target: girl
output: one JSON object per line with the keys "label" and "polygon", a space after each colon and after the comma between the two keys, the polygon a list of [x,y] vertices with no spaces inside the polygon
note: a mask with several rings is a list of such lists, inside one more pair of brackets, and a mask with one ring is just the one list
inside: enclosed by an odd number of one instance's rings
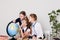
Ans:
{"label": "girl", "polygon": [[27,17],[26,17],[22,20],[22,24],[20,29],[22,38],[25,39],[23,38],[28,38],[31,33],[31,26],[30,28],[31,24],[30,22],[29,24],[29,21]]}
{"label": "girl", "polygon": [[18,18],[12,21],[15,23],[19,23],[19,26],[21,26],[21,22],[24,17],[26,16],[26,12],[25,11],[21,11],[19,14],[19,18]]}
{"label": "girl", "polygon": [[29,20],[32,24],[32,35],[33,37],[31,38],[36,39],[43,39],[43,31],[40,23],[38,22],[37,21],[37,15],[33,13],[31,15],[30,13]]}

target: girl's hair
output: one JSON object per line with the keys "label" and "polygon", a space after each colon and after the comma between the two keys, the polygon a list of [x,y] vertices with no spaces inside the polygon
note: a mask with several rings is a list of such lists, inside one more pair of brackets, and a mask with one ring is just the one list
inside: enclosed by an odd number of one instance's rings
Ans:
{"label": "girl's hair", "polygon": [[27,24],[27,28],[26,31],[29,27],[30,30],[30,33],[32,33],[31,24],[29,21],[28,17],[27,16],[24,18],[22,19],[25,20]]}
{"label": "girl's hair", "polygon": [[37,19],[37,15],[33,13],[29,15],[33,18],[34,18],[35,22]]}
{"label": "girl's hair", "polygon": [[24,14],[22,15],[26,16],[26,12],[24,11],[22,11],[18,14]]}
{"label": "girl's hair", "polygon": [[27,16],[24,18],[22,19],[25,20],[27,24],[27,28],[30,28],[31,26],[31,22],[30,24],[29,20]]}

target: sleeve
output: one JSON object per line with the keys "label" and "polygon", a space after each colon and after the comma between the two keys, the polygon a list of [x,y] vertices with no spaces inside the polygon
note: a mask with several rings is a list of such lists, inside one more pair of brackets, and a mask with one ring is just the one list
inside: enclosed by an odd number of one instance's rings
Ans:
{"label": "sleeve", "polygon": [[42,28],[40,23],[38,23],[35,25],[35,29],[37,34],[37,38],[42,37],[43,39],[43,33]]}
{"label": "sleeve", "polygon": [[30,32],[30,29],[27,29],[27,32]]}
{"label": "sleeve", "polygon": [[15,21],[15,23],[19,22],[20,18],[17,18]]}

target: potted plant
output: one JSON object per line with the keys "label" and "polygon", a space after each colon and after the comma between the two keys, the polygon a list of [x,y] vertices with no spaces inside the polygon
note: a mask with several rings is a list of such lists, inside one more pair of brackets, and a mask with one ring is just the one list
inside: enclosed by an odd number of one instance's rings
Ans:
{"label": "potted plant", "polygon": [[54,10],[48,14],[50,19],[50,24],[52,29],[52,33],[53,39],[58,40],[60,40],[58,35],[59,35],[60,30],[59,32],[60,28],[60,24],[57,18],[57,17],[60,13],[60,9],[56,10],[57,11]]}

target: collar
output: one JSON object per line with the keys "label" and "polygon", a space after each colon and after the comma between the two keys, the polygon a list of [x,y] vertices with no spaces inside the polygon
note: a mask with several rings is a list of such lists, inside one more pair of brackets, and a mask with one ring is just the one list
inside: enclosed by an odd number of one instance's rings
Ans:
{"label": "collar", "polygon": [[36,23],[36,21],[32,23],[33,27]]}
{"label": "collar", "polygon": [[31,24],[34,25],[36,23],[34,22]]}

